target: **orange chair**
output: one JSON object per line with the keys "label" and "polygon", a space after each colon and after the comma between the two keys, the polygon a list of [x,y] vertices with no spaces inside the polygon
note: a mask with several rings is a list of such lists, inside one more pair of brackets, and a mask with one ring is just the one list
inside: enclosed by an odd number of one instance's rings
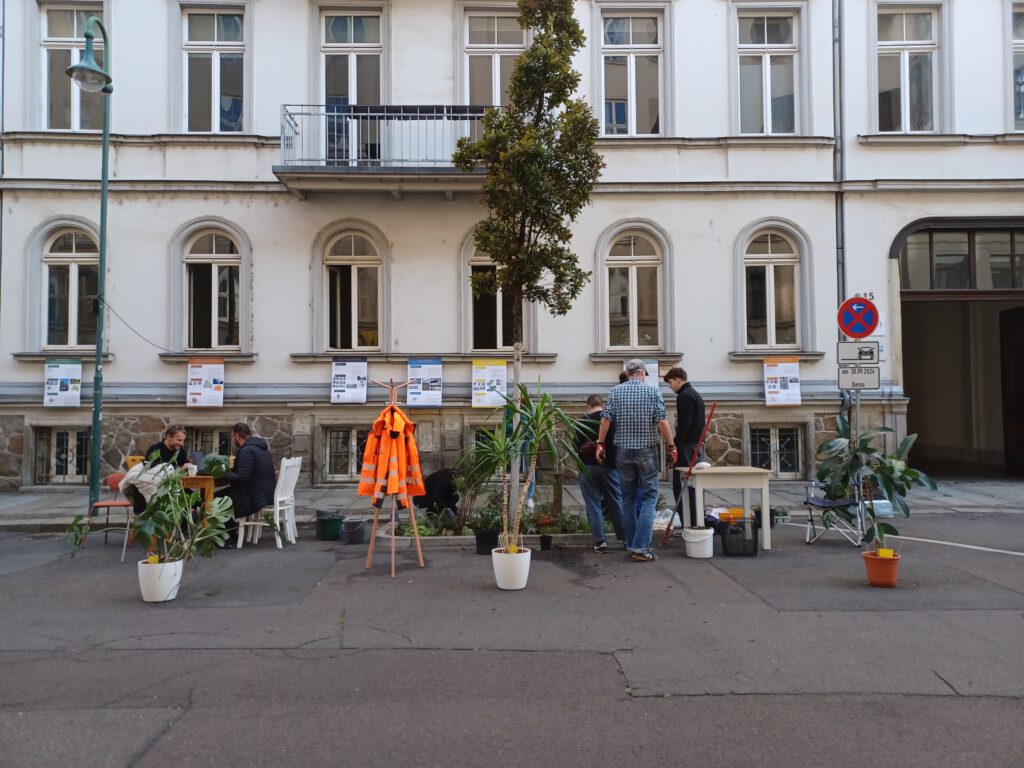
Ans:
{"label": "orange chair", "polygon": [[103,482],[114,495],[113,499],[99,500],[93,504],[90,510],[90,518],[98,516],[101,510],[105,513],[104,534],[104,545],[108,539],[110,520],[112,510],[120,510],[125,515],[125,542],[122,553],[122,563],[127,543],[127,539],[130,534],[133,508],[133,503],[130,499],[119,498],[119,486],[126,473],[120,472],[109,475]]}
{"label": "orange chair", "polygon": [[145,460],[145,457],[141,455],[126,455],[125,458],[125,464],[128,469],[132,469],[131,468]]}

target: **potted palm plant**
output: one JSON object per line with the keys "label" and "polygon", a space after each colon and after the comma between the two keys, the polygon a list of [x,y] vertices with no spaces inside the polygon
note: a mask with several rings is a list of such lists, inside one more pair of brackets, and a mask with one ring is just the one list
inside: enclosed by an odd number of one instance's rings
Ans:
{"label": "potted palm plant", "polygon": [[[475,443],[463,458],[464,473],[473,478],[498,478],[500,485],[501,530],[497,546],[492,552],[492,560],[497,586],[502,589],[523,589],[527,584],[530,562],[530,550],[523,546],[521,536],[528,489],[541,459],[558,471],[569,462],[579,465],[572,438],[575,434],[574,420],[561,409],[548,394],[531,395],[525,386],[520,385],[514,397],[507,397],[501,422],[492,429],[481,430]],[[509,471],[513,462],[523,461],[527,468],[517,496],[513,499]]]}
{"label": "potted palm plant", "polygon": [[[204,509],[199,491],[186,489],[181,482],[186,470],[175,468],[168,464],[154,466],[151,462],[150,467],[160,473],[161,478],[142,511],[133,518],[132,533],[148,552],[147,557],[138,563],[138,577],[143,600],[147,602],[161,602],[174,599],[177,595],[185,561],[197,556],[211,557],[223,546],[227,538],[226,525],[233,513],[231,498],[216,497],[208,509]],[[77,516],[67,531],[75,553],[80,549],[90,526],[83,516]],[[228,464],[224,457],[209,456],[205,467],[213,477],[222,476]]]}
{"label": "potted palm plant", "polygon": [[[816,477],[823,483],[826,499],[847,503],[836,505],[831,511],[852,525],[862,510],[867,522],[862,542],[875,544],[874,551],[863,552],[869,583],[874,586],[896,586],[900,555],[886,545],[886,535],[898,535],[898,531],[891,523],[879,521],[875,503],[878,496],[887,501],[892,510],[907,519],[910,512],[906,497],[912,486],[916,485],[935,490],[937,485],[924,473],[908,466],[907,457],[918,435],[908,435],[903,439],[895,452],[887,454],[875,446],[876,439],[894,431],[887,427],[873,428],[852,438],[849,422],[840,415],[837,420],[837,437],[820,445],[816,452],[820,463]],[[829,514],[824,514],[823,520],[828,526]]]}

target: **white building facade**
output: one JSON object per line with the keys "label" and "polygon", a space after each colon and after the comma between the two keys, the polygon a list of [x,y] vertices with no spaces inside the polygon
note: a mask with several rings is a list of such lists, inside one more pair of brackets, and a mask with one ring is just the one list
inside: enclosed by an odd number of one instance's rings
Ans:
{"label": "white building facade", "polygon": [[[0,486],[13,487],[84,482],[87,475],[97,266],[101,97],[78,92],[63,72],[82,50],[85,17],[100,14],[111,37],[110,209],[106,260],[103,475],[152,442],[169,422],[187,426],[196,450],[223,450],[230,424],[244,419],[270,440],[276,456],[301,455],[307,484],[348,483],[358,475],[362,439],[387,394],[371,385],[366,405],[330,404],[330,373],[334,358],[365,357],[371,379],[405,381],[409,359],[439,357],[444,365],[444,406],[413,412],[427,467],[451,466],[493,412],[469,407],[472,359],[511,357],[501,297],[473,299],[467,278],[489,264],[473,247],[480,178],[451,168],[453,141],[476,130],[483,105],[500,104],[513,60],[529,40],[515,22],[515,4],[442,0],[337,1],[298,0],[49,2],[6,0],[5,15],[0,313]],[[606,169],[589,205],[574,227],[573,246],[592,280],[565,318],[527,308],[525,377],[571,405],[614,384],[625,360],[637,357],[684,367],[708,404],[718,401],[707,450],[716,462],[767,466],[783,477],[810,477],[814,446],[831,433],[842,403],[837,384],[836,309],[844,296],[869,295],[881,310],[881,389],[862,393],[863,422],[918,432],[920,457],[1021,468],[1024,449],[1024,3],[1007,0],[779,0],[582,0],[574,4],[589,41],[578,59],[582,93],[596,108]],[[225,360],[224,407],[203,410],[186,405],[186,365],[199,357]],[[83,360],[81,407],[43,407],[44,365],[63,358]],[[794,358],[800,365],[801,405],[766,407],[762,367],[765,357]]]}

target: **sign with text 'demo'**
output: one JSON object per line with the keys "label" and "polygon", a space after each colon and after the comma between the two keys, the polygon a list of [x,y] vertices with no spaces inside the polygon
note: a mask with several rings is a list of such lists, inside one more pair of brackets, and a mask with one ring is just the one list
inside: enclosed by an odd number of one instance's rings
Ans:
{"label": "sign with text 'demo'", "polygon": [[845,367],[841,366],[838,370],[838,383],[839,389],[850,390],[868,390],[880,388],[880,367]]}

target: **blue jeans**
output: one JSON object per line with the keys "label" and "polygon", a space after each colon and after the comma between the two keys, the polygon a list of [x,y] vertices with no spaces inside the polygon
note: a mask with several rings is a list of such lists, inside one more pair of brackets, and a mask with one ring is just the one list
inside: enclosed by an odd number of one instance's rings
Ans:
{"label": "blue jeans", "polygon": [[626,536],[627,549],[636,552],[649,552],[653,533],[653,523],[658,493],[658,483],[659,459],[657,446],[643,449],[627,449],[617,448],[616,467],[619,473],[621,488],[621,497],[624,503],[623,514],[623,526]]}
{"label": "blue jeans", "polygon": [[622,503],[618,473],[615,468],[598,465],[586,465],[579,475],[579,482],[595,546],[605,542],[604,525],[604,502],[607,502],[607,512],[617,536],[621,540],[625,540],[622,522]]}

